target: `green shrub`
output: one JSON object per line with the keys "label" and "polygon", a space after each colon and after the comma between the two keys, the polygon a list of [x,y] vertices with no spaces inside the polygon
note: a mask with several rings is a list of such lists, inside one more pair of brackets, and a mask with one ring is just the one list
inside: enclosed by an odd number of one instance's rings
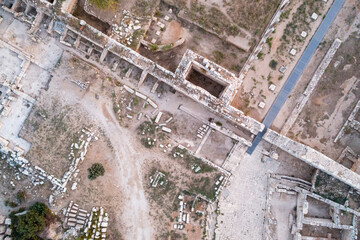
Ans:
{"label": "green shrub", "polygon": [[151,51],[155,51],[159,49],[159,46],[156,44],[149,44],[149,47]]}
{"label": "green shrub", "polygon": [[26,239],[33,240],[39,240],[43,239],[37,236],[44,230],[45,226],[49,226],[55,219],[55,218],[50,209],[43,203],[37,202],[31,206],[25,214],[15,215],[24,211],[26,209],[20,209],[16,212],[12,212],[10,215],[12,222],[11,229],[12,227],[12,236],[14,240],[22,240]]}
{"label": "green shrub", "polygon": [[275,70],[278,64],[278,62],[272,59],[269,64],[270,68],[274,70]]}
{"label": "green shrub", "polygon": [[237,64],[236,65],[232,65],[231,69],[234,71],[239,72],[241,71],[241,66]]}
{"label": "green shrub", "polygon": [[17,193],[16,197],[19,203],[22,204],[24,201],[25,203],[26,197],[26,192],[24,191],[21,191],[17,192]]}
{"label": "green shrub", "polygon": [[88,167],[88,178],[91,180],[93,180],[100,176],[103,176],[105,172],[105,170],[102,164],[98,163],[94,163],[89,169]]}
{"label": "green shrub", "polygon": [[166,45],[162,47],[162,51],[166,51],[171,49],[173,46],[173,44],[169,43],[171,44]]}
{"label": "green shrub", "polygon": [[4,204],[6,206],[11,207],[9,208],[14,208],[18,206],[18,204],[9,200],[6,200]]}

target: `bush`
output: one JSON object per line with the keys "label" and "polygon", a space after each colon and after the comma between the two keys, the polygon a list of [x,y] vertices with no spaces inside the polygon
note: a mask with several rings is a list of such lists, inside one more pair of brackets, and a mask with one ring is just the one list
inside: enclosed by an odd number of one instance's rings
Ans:
{"label": "bush", "polygon": [[278,64],[278,62],[272,59],[269,64],[270,68],[274,70],[275,70]]}
{"label": "bush", "polygon": [[102,164],[98,163],[94,163],[89,169],[88,167],[88,178],[91,180],[93,180],[100,176],[103,176],[105,172],[105,170]]}
{"label": "bush", "polygon": [[12,227],[12,236],[14,240],[22,240],[26,239],[33,240],[39,240],[43,239],[37,236],[44,230],[44,228],[50,224],[50,220],[55,220],[54,216],[51,211],[44,203],[37,202],[31,206],[25,214],[15,215],[24,211],[24,209],[20,209],[18,212],[13,212],[9,215],[12,221],[11,229]]}
{"label": "bush", "polygon": [[157,51],[159,48],[157,44],[149,44],[149,47],[151,51]]}
{"label": "bush", "polygon": [[258,59],[262,59],[264,54],[263,52],[259,52],[257,55],[257,57]]}
{"label": "bush", "polygon": [[231,70],[238,72],[242,71],[241,70],[241,66],[237,64],[236,65],[232,65]]}
{"label": "bush", "polygon": [[4,203],[4,205],[9,207],[11,208],[15,208],[19,205],[18,204],[9,200],[6,200]]}
{"label": "bush", "polygon": [[169,43],[171,44],[166,45],[162,47],[162,51],[166,51],[171,49],[173,46],[173,44]]}
{"label": "bush", "polygon": [[26,197],[26,192],[24,191],[21,191],[17,192],[17,193],[16,197],[19,203],[22,204],[24,201],[25,203]]}

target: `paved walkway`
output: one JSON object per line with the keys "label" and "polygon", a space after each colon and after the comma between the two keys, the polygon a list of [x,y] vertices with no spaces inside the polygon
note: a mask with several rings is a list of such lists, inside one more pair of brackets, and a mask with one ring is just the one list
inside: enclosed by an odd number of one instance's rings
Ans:
{"label": "paved walkway", "polygon": [[297,82],[302,73],[306,67],[311,58],[328,29],[338,13],[342,6],[345,0],[335,0],[316,32],[297,63],[287,80],[276,99],[269,110],[263,122],[265,129],[257,135],[253,142],[251,147],[246,151],[251,155],[261,140],[267,130],[272,124],[278,113],[288,97],[291,91]]}

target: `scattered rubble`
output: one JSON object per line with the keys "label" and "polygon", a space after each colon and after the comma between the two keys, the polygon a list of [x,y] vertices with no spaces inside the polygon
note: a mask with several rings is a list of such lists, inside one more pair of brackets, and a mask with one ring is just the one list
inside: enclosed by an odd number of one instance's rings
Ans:
{"label": "scattered rubble", "polygon": [[64,214],[65,216],[64,224],[64,228],[72,228],[79,232],[82,238],[80,238],[86,240],[95,239],[99,239],[103,240],[106,239],[106,234],[109,222],[109,218],[108,213],[106,213],[102,207],[97,208],[97,207],[92,208],[90,213],[83,209],[79,208],[79,206],[71,201],[69,205]]}
{"label": "scattered rubble", "polygon": [[9,240],[11,240],[12,239],[11,234],[12,230],[10,226],[11,224],[11,219],[9,218],[5,218],[4,216],[0,215],[0,239]]}

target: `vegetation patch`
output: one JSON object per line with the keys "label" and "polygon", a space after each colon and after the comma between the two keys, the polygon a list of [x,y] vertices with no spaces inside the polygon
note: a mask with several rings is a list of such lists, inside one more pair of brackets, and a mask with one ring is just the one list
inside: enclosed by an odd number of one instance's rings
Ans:
{"label": "vegetation patch", "polygon": [[88,167],[88,178],[91,180],[93,180],[100,176],[103,176],[105,174],[105,170],[102,164],[98,163],[94,163],[89,169]]}
{"label": "vegetation patch", "polygon": [[274,70],[276,70],[276,68],[278,64],[278,62],[276,60],[272,59],[269,64],[270,68]]}
{"label": "vegetation patch", "polygon": [[38,236],[47,226],[56,221],[56,217],[51,211],[44,203],[37,202],[31,206],[27,211],[23,208],[11,213],[10,217],[12,221],[11,227],[12,231],[11,237],[15,240],[39,240],[43,239]]}
{"label": "vegetation patch", "polygon": [[347,199],[348,194],[351,188],[347,185],[339,180],[334,178],[327,174],[323,172],[319,172],[319,173],[316,179],[315,186],[315,193],[316,193],[325,198],[338,203],[344,205]]}
{"label": "vegetation patch", "polygon": [[97,8],[102,9],[110,8],[114,8],[118,2],[118,0],[90,0],[90,3],[96,6]]}
{"label": "vegetation patch", "polygon": [[195,174],[202,173],[211,172],[216,170],[215,168],[203,162],[201,159],[194,156],[188,152],[185,148],[175,147],[172,152],[173,157],[176,158],[180,158],[184,160],[188,169],[191,169]]}

